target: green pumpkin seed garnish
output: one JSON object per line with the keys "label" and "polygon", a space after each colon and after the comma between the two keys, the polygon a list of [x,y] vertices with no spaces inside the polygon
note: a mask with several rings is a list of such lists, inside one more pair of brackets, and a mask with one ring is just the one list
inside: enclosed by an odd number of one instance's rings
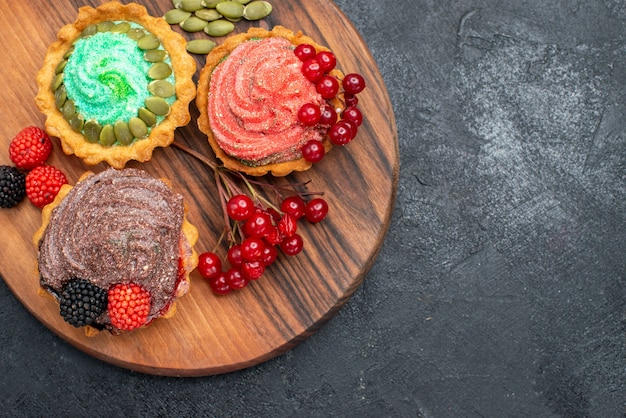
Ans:
{"label": "green pumpkin seed garnish", "polygon": [[224,1],[217,4],[215,8],[221,14],[226,18],[233,19],[238,19],[243,16],[244,6],[241,4],[234,1]]}
{"label": "green pumpkin seed garnish", "polygon": [[65,53],[63,56],[63,59],[67,60],[71,55],[74,51],[74,46],[71,46]]}
{"label": "green pumpkin seed garnish", "polygon": [[165,99],[160,97],[152,96],[145,99],[145,104],[146,108],[156,115],[159,116],[166,116],[169,112],[169,105]]}
{"label": "green pumpkin seed garnish", "polygon": [[144,53],[144,59],[149,62],[153,63],[160,62],[164,61],[167,56],[167,52],[165,50],[159,49],[152,49],[154,50],[149,50]]}
{"label": "green pumpkin seed garnish", "polygon": [[181,6],[181,4],[182,0],[172,0],[172,4],[174,8],[180,8]]}
{"label": "green pumpkin seed garnish", "polygon": [[53,80],[51,87],[51,88],[53,91],[57,89],[63,82],[63,73],[58,73]]}
{"label": "green pumpkin seed garnish", "polygon": [[138,111],[138,116],[141,120],[145,122],[148,127],[154,126],[156,123],[157,119],[155,114],[149,110],[145,108],[140,108]]}
{"label": "green pumpkin seed garnish", "polygon": [[191,12],[180,9],[175,8],[165,13],[164,18],[167,23],[171,25],[180,23],[186,19],[191,16]]}
{"label": "green pumpkin seed garnish", "polygon": [[198,32],[203,30],[207,26],[207,21],[201,19],[195,16],[191,16],[180,23],[180,27],[184,30],[188,32]]}
{"label": "green pumpkin seed garnish", "polygon": [[240,4],[245,5],[249,3],[250,3],[251,0],[235,0],[236,2]]}
{"label": "green pumpkin seed garnish", "polygon": [[116,33],[127,33],[131,28],[131,26],[129,22],[122,22],[115,24],[110,30],[111,32]]}
{"label": "green pumpkin seed garnish", "polygon": [[100,135],[102,129],[100,125],[94,120],[89,120],[85,122],[83,127],[84,135],[88,141],[94,143],[99,141]]}
{"label": "green pumpkin seed garnish", "polygon": [[148,70],[148,76],[154,80],[159,80],[164,79],[168,77],[172,74],[172,69],[170,65],[166,63],[162,62],[158,62],[153,64]]}
{"label": "green pumpkin seed garnish", "polygon": [[148,128],[145,122],[141,119],[137,117],[134,117],[129,120],[128,126],[131,133],[135,138],[145,138],[148,134]]}
{"label": "green pumpkin seed garnish", "polygon": [[76,115],[76,109],[73,100],[67,99],[69,100],[66,100],[61,110],[65,119],[69,120]]}
{"label": "green pumpkin seed garnish", "polygon": [[138,40],[146,35],[146,33],[143,29],[139,28],[131,28],[130,30],[126,32],[126,35],[130,38],[136,41],[138,41]]}
{"label": "green pumpkin seed garnish", "polygon": [[243,17],[248,20],[259,20],[268,16],[272,11],[272,6],[269,2],[265,1],[252,1],[244,7]]}
{"label": "green pumpkin seed garnish", "polygon": [[99,135],[99,143],[104,146],[110,146],[114,144],[116,140],[115,134],[114,133],[114,129],[112,125],[108,124],[103,127],[102,128]]}
{"label": "green pumpkin seed garnish", "polygon": [[169,82],[165,80],[156,80],[151,82],[148,86],[148,90],[152,95],[165,98],[173,96],[175,93],[175,87]]}
{"label": "green pumpkin seed garnish", "polygon": [[222,16],[217,10],[213,9],[206,8],[202,8],[194,13],[196,17],[197,17],[208,22],[209,21],[213,21],[222,18]]}
{"label": "green pumpkin seed garnish", "polygon": [[58,89],[56,89],[54,93],[55,97],[55,104],[56,108],[60,110],[63,106],[67,98],[67,95],[65,85],[62,84]]}
{"label": "green pumpkin seed garnish", "polygon": [[160,46],[160,42],[156,36],[150,33],[149,33],[137,40],[137,44],[140,49],[145,50],[149,50],[158,48]]}
{"label": "green pumpkin seed garnish", "polygon": [[188,12],[194,12],[202,8],[202,1],[200,0],[181,0],[180,5],[180,9],[181,9]]}
{"label": "green pumpkin seed garnish", "polygon": [[106,32],[110,31],[113,26],[115,25],[114,22],[110,21],[104,21],[97,23],[97,28],[98,32]]}
{"label": "green pumpkin seed garnish", "polygon": [[68,122],[74,131],[81,133],[79,132],[81,132],[83,128],[84,122],[83,116],[79,114],[74,114],[74,116],[68,120]]}
{"label": "green pumpkin seed garnish", "polygon": [[219,37],[224,36],[230,33],[234,30],[234,23],[224,19],[220,19],[208,23],[203,31],[210,36]]}
{"label": "green pumpkin seed garnish", "polygon": [[93,24],[89,25],[82,31],[81,36],[84,37],[88,37],[93,35],[98,32],[98,28],[97,24]]}
{"label": "green pumpkin seed garnish", "polygon": [[209,8],[215,8],[217,4],[224,1],[225,0],[202,0],[201,3],[204,7]]}
{"label": "green pumpkin seed garnish", "polygon": [[186,48],[188,52],[195,54],[207,54],[216,46],[215,42],[209,39],[195,39],[188,42]]}
{"label": "green pumpkin seed garnish", "polygon": [[133,141],[134,137],[130,131],[129,127],[127,122],[121,121],[117,121],[113,126],[114,135],[118,142],[123,145],[129,145]]}
{"label": "green pumpkin seed garnish", "polygon": [[67,60],[65,59],[59,63],[55,69],[55,74],[58,74],[63,72],[65,67],[67,64]]}

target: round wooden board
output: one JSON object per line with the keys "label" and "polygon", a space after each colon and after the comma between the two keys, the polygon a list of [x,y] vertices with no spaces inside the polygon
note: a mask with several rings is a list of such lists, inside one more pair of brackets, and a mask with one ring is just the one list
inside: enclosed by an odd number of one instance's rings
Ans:
{"label": "round wooden board", "polygon": [[[273,0],[274,12],[261,22],[238,22],[236,32],[242,32],[254,25],[270,28],[278,24],[303,32],[334,51],[342,71],[363,73],[368,87],[359,97],[364,122],[355,140],[345,147],[333,149],[313,170],[281,179],[263,178],[267,182],[276,183],[309,181],[308,190],[323,191],[331,209],[327,219],[319,224],[300,223],[299,230],[305,241],[304,251],[295,257],[282,256],[261,278],[244,289],[225,296],[215,296],[197,272],[192,273],[192,290],[179,300],[174,318],[156,320],[150,327],[118,337],[103,332],[94,337],[86,337],[83,331],[66,324],[59,315],[56,301],[38,295],[38,278],[35,268],[37,252],[31,237],[41,223],[41,212],[26,200],[15,208],[0,210],[0,223],[4,238],[0,244],[0,273],[17,298],[46,326],[77,348],[97,358],[125,368],[152,374],[176,376],[197,376],[224,373],[258,364],[284,352],[309,336],[336,313],[363,281],[379,250],[389,225],[397,188],[399,164],[396,126],[392,108],[384,83],[370,52],[358,33],[346,17],[330,0],[303,1]],[[23,128],[30,125],[43,126],[44,118],[33,105],[36,92],[35,78],[47,49],[61,27],[75,19],[78,7],[86,5],[96,6],[104,1],[13,2],[0,0],[0,8],[13,12],[0,15],[0,34],[5,50],[0,74],[3,84],[1,139],[5,151],[0,154],[0,164],[11,164],[7,150],[11,139]],[[200,237],[196,248],[200,252],[213,249],[223,225],[212,172],[194,158],[174,147],[156,150],[150,163],[127,165],[143,169],[156,177],[169,177],[175,190],[182,194],[189,208],[188,219],[199,228]],[[75,156],[65,156],[54,138],[54,150],[49,162],[63,170],[72,185],[85,170],[102,171],[105,165],[87,167]],[[212,158],[210,147],[196,127],[197,109],[193,103],[191,123],[176,132],[176,141]],[[171,0],[141,1],[151,15],[160,16],[171,8]],[[174,27],[188,39],[199,38],[205,34],[187,34]],[[198,70],[204,64],[204,56],[197,56]]]}

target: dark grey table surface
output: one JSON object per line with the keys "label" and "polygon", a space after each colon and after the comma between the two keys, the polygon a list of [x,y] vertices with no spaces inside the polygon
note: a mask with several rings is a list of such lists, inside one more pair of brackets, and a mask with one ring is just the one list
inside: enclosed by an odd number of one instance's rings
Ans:
{"label": "dark grey table surface", "polygon": [[618,417],[626,415],[626,5],[623,0],[498,1],[340,0],[336,1],[364,37],[379,66],[392,99],[398,127],[401,169],[398,197],[389,233],[379,257],[362,286],[336,317],[308,340],[281,356],[256,367],[224,375],[200,378],[165,378],[131,372],[94,359],[60,340],[30,315],[0,280],[0,416],[160,416],[565,417]]}

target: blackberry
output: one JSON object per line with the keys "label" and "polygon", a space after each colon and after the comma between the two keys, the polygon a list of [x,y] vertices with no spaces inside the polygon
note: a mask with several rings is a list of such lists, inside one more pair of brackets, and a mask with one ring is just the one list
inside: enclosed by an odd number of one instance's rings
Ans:
{"label": "blackberry", "polygon": [[26,194],[25,181],[25,175],[16,168],[11,166],[1,165],[0,168],[0,208],[11,208],[20,203]]}
{"label": "blackberry", "polygon": [[65,284],[60,295],[60,314],[66,322],[76,327],[81,327],[87,325],[92,325],[104,310],[107,304],[107,294],[106,290],[102,289],[83,279],[75,278]]}

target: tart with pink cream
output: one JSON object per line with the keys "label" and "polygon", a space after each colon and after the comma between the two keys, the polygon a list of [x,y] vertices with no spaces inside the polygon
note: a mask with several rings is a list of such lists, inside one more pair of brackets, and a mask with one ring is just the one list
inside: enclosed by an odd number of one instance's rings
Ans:
{"label": "tart with pink cream", "polygon": [[39,92],[36,98],[38,109],[47,116],[45,127],[48,133],[59,138],[64,152],[78,156],[87,164],[92,165],[105,161],[114,168],[123,168],[129,160],[144,162],[150,159],[155,148],[169,146],[174,138],[174,130],[190,121],[189,104],[195,96],[195,85],[192,79],[196,69],[195,60],[185,52],[186,41],[181,35],[173,31],[163,19],[150,16],[144,7],[134,3],[124,4],[113,1],[96,7],[81,7],[74,23],[66,25],[59,31],[57,40],[49,46],[42,68],[37,77]]}
{"label": "tart with pink cream", "polygon": [[[260,176],[269,173],[275,176],[284,176],[294,171],[305,171],[313,164],[302,156],[303,145],[310,141],[317,141],[327,152],[333,146],[326,136],[330,125],[317,120],[312,123],[304,123],[299,115],[308,106],[318,112],[324,111],[332,113],[333,121],[345,107],[340,93],[326,98],[318,91],[315,83],[303,73],[303,61],[294,52],[299,45],[313,46],[313,54],[330,51],[301,33],[296,33],[277,25],[271,32],[261,28],[253,28],[245,33],[231,36],[209,53],[198,81],[196,102],[200,113],[198,124],[200,130],[206,134],[211,147],[226,168],[255,176]],[[340,83],[344,75],[333,65],[326,75]]]}

